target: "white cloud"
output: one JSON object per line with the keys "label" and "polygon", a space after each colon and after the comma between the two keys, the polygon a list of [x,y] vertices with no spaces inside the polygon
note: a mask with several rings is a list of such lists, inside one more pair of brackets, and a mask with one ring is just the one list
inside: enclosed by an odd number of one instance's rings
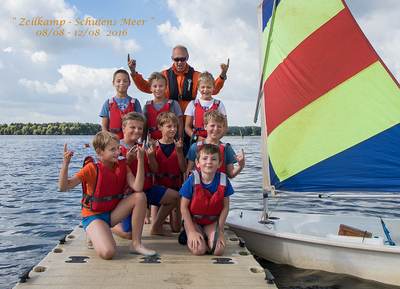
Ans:
{"label": "white cloud", "polygon": [[47,60],[47,56],[46,52],[42,51],[38,52],[36,52],[31,55],[31,58],[33,62],[45,62]]}
{"label": "white cloud", "polygon": [[11,52],[13,50],[12,47],[8,47],[2,50],[5,52]]}

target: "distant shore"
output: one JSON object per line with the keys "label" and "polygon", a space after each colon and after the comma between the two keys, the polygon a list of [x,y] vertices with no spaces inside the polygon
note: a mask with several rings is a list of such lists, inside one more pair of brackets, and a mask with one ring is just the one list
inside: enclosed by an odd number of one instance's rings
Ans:
{"label": "distant shore", "polygon": [[[41,124],[28,122],[27,124],[21,123],[0,124],[0,135],[94,135],[101,130],[101,124],[85,123],[79,123],[81,122],[74,123],[70,122],[66,123],[66,122],[61,123],[57,122],[53,123],[45,123]],[[229,126],[226,135],[229,136],[244,136],[261,135],[261,127],[255,126],[245,126],[241,127],[237,126]]]}

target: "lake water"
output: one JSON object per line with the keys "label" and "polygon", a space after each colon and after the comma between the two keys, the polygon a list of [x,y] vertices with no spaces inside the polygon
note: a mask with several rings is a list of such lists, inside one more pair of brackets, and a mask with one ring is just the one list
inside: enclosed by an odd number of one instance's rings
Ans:
{"label": "lake water", "polygon": [[[78,172],[82,165],[84,157],[95,154],[91,144],[92,136],[0,136],[0,174],[2,178],[0,186],[0,288],[12,288],[18,281],[18,276],[28,268],[35,266],[53,248],[58,244],[58,240],[72,231],[80,222],[80,187],[64,192],[58,192],[58,177],[62,161],[62,154],[64,143],[68,143],[68,148],[75,152],[69,168],[69,177]],[[232,182],[235,192],[231,199],[231,209],[239,209],[262,210],[262,197],[261,137],[224,137],[223,141],[230,143],[238,154],[244,148],[246,159],[246,168]],[[334,274],[313,270],[303,270],[287,266],[273,264],[260,259],[260,263],[274,274],[279,288],[388,288],[400,288],[363,280],[345,275]],[[332,199],[328,201],[299,199],[294,202],[284,198],[279,204],[276,210],[294,212],[307,212],[341,214],[362,214],[373,213],[377,215],[390,211],[385,217],[400,217],[399,203],[387,200],[370,202],[365,200],[355,201],[338,200]],[[276,201],[270,199],[270,209]],[[85,147],[85,143],[90,143],[90,148]]]}

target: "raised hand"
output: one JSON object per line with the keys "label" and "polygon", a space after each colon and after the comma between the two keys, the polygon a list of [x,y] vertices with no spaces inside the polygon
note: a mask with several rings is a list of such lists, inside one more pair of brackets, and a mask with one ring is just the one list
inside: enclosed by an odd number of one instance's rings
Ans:
{"label": "raised hand", "polygon": [[128,165],[129,164],[137,157],[137,145],[134,146],[128,151],[126,155],[127,161]]}
{"label": "raised hand", "polygon": [[155,148],[155,143],[156,141],[150,137],[149,136],[148,143],[149,149],[146,150],[147,157],[150,158],[155,157],[156,147]]}
{"label": "raised hand", "polygon": [[182,151],[183,149],[183,140],[181,139],[178,140],[180,141],[175,141],[175,138],[174,141],[175,147],[177,151]]}
{"label": "raised hand", "polygon": [[145,147],[145,143],[144,141],[142,146],[136,146],[136,152],[138,160],[141,159],[139,160],[144,160],[144,155],[146,150]]}
{"label": "raised hand", "polygon": [[236,155],[234,156],[239,166],[239,167],[243,169],[245,165],[245,157],[243,147],[241,150],[242,154],[240,155]]}
{"label": "raised hand", "polygon": [[128,53],[127,61],[128,67],[129,67],[132,74],[134,77],[137,73],[136,72],[136,60],[134,59],[130,59],[130,55]]}
{"label": "raised hand", "polygon": [[65,164],[69,165],[71,159],[74,154],[74,152],[69,150],[67,150],[67,143],[65,143],[64,148],[63,155],[63,159]]}
{"label": "raised hand", "polygon": [[224,78],[225,77],[226,77],[227,72],[229,68],[230,59],[228,58],[226,65],[225,63],[221,63],[220,65],[221,69],[221,73],[220,76]]}

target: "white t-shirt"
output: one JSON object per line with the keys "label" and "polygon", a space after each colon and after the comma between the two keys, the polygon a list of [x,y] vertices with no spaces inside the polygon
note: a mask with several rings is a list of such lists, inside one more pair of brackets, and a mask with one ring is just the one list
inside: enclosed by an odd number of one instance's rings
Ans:
{"label": "white t-shirt", "polygon": [[[192,116],[193,118],[193,125],[194,127],[195,113],[195,109],[194,100],[191,100],[187,106],[184,114],[188,116]],[[198,99],[199,102],[205,111],[209,110],[209,109],[213,104],[215,99],[209,100],[210,101]],[[224,104],[220,101],[219,105],[217,109],[219,111],[226,116],[226,110]]]}

